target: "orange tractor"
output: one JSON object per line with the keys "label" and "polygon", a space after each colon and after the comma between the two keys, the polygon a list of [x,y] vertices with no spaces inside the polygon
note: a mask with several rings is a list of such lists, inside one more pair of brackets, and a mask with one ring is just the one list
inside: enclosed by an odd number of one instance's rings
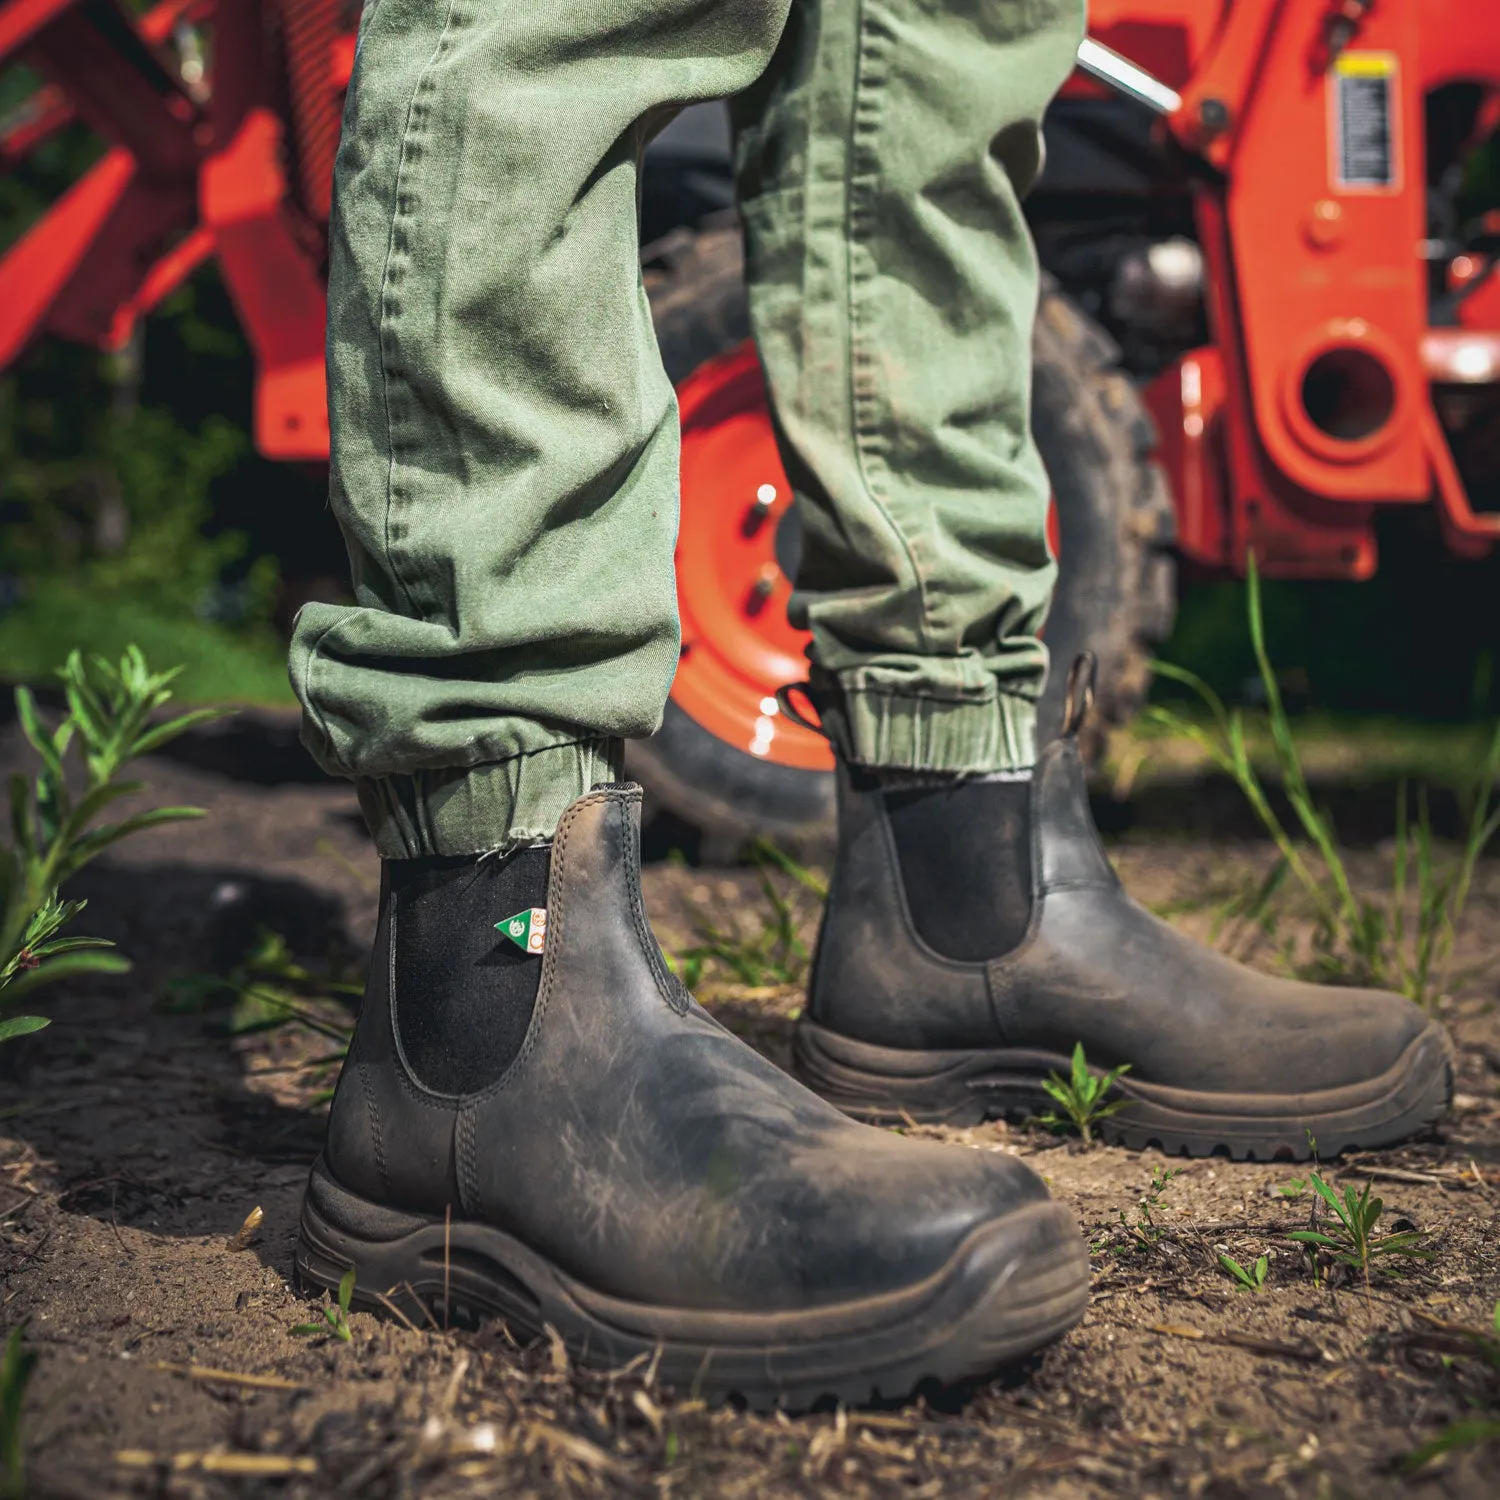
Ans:
{"label": "orange tractor", "polygon": [[[1500,529],[1500,206],[1465,197],[1465,162],[1500,139],[1500,9],[1454,0],[1090,0],[1090,37],[1047,122],[1048,167],[1027,208],[1047,275],[1036,333],[1035,431],[1052,481],[1060,582],[1046,637],[1060,659],[1088,646],[1100,657],[1104,719],[1126,719],[1145,691],[1149,648],[1173,622],[1176,566],[1241,573],[1251,553],[1270,577],[1363,580],[1377,569],[1377,513],[1388,507],[1428,507],[1445,548],[1461,559],[1488,555]],[[254,438],[263,455],[303,464],[327,461],[323,359],[325,241],[340,105],[352,63],[357,0],[168,0],[139,14],[112,0],[0,0],[0,66],[21,61],[42,82],[0,128],[0,171],[80,121],[103,139],[103,156],[0,260],[0,368],[47,334],[111,348],[205,261],[214,260],[257,360]],[[700,108],[674,122],[647,155],[643,267],[665,363],[679,390],[683,436],[679,586],[684,649],[662,733],[632,750],[636,773],[666,805],[708,830],[805,834],[831,815],[830,764],[823,740],[777,713],[775,689],[803,675],[803,639],[785,620],[799,539],[747,322],[721,112]],[[1055,693],[1044,705],[1044,728],[1059,716]]]}

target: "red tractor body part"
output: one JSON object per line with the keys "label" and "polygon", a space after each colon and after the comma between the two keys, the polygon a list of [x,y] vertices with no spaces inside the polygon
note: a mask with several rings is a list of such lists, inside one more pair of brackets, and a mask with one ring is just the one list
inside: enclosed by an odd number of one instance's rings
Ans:
{"label": "red tractor body part", "polygon": [[[6,0],[0,7],[0,66],[20,60],[48,81],[20,117],[0,131],[0,162],[15,162],[75,119],[89,126],[107,144],[104,156],[0,261],[0,368],[9,363],[44,333],[109,348],[124,344],[138,321],[213,255],[257,360],[254,441],[261,452],[274,459],[327,461],[328,439],[323,370],[325,237],[341,96],[349,75],[353,42],[341,33],[335,0],[168,0],[136,20],[110,0]],[[174,38],[194,36],[205,23],[212,26],[213,76],[190,77]]]}
{"label": "red tractor body part", "polygon": [[1212,170],[1198,185],[1196,206],[1214,344],[1185,354],[1149,391],[1179,503],[1179,546],[1200,562],[1242,571],[1251,550],[1267,574],[1286,577],[1365,578],[1376,566],[1372,506],[1435,503],[1451,550],[1480,556],[1500,537],[1500,513],[1475,507],[1433,408],[1432,386],[1492,383],[1500,371],[1500,295],[1491,269],[1461,306],[1459,327],[1429,328],[1425,101],[1444,84],[1473,83],[1500,99],[1500,12],[1444,0],[1399,3],[1242,0],[1220,6],[1191,6],[1164,0],[1093,0],[1090,31],[1148,68],[1178,95],[1164,122],[1176,143]]}

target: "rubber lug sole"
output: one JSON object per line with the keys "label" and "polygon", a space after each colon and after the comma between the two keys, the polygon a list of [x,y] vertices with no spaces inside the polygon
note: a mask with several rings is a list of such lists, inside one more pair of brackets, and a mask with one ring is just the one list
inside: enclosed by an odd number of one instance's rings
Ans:
{"label": "rubber lug sole", "polygon": [[[1315,1153],[1327,1159],[1349,1150],[1388,1147],[1432,1125],[1448,1111],[1454,1088],[1453,1050],[1446,1031],[1434,1021],[1410,1044],[1397,1063],[1379,1077],[1337,1089],[1294,1095],[1209,1093],[1156,1086],[1127,1075],[1115,1085],[1129,1107],[1099,1125],[1101,1135],[1111,1144],[1191,1156],[1226,1155],[1234,1160],[1307,1160]],[[967,1127],[989,1118],[1035,1115],[1050,1104],[1039,1084],[1052,1070],[1067,1077],[1070,1058],[1040,1050],[907,1051],[864,1043],[804,1020],[796,1027],[793,1070],[803,1083],[856,1119],[879,1124],[913,1121]]]}
{"label": "rubber lug sole", "polygon": [[707,1399],[738,1397],[754,1409],[804,1410],[828,1399],[851,1405],[902,1399],[930,1381],[944,1386],[993,1372],[1058,1338],[1081,1319],[1088,1301],[1088,1254],[1071,1210],[1053,1201],[1031,1204],[975,1230],[934,1277],[899,1293],[802,1311],[762,1313],[664,1307],[623,1301],[587,1287],[511,1236],[480,1222],[439,1220],[396,1212],[354,1195],[333,1180],[320,1161],[313,1170],[304,1204],[294,1263],[304,1289],[333,1290],[351,1266],[357,1271],[353,1305],[375,1312],[397,1312],[415,1324],[472,1326],[499,1317],[522,1342],[555,1328],[575,1362],[616,1369],[637,1357],[658,1355],[662,1382]]}

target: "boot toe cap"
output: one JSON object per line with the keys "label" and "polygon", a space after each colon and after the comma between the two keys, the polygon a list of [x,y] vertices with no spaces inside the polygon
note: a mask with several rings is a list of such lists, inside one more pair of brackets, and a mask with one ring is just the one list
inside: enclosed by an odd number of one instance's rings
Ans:
{"label": "boot toe cap", "polygon": [[1010,1156],[924,1140],[911,1140],[873,1127],[852,1125],[831,1148],[827,1170],[808,1174],[822,1185],[816,1202],[799,1215],[806,1230],[801,1239],[802,1289],[816,1301],[886,1294],[940,1275],[976,1232],[1050,1199],[1044,1183],[1028,1166]]}
{"label": "boot toe cap", "polygon": [[1399,995],[1376,990],[1343,988],[1264,979],[1258,994],[1249,995],[1237,1026],[1232,1024],[1220,1034],[1200,1083],[1232,1090],[1291,1094],[1320,1092],[1368,1083],[1396,1068],[1407,1051],[1432,1024],[1419,1008]]}

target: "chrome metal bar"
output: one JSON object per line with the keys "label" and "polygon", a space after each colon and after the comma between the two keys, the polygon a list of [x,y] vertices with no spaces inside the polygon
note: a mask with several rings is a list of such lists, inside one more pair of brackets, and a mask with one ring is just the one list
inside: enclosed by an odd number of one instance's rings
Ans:
{"label": "chrome metal bar", "polygon": [[1077,61],[1080,68],[1122,94],[1139,102],[1161,115],[1171,114],[1180,107],[1182,100],[1177,92],[1120,54],[1087,36],[1078,47]]}

